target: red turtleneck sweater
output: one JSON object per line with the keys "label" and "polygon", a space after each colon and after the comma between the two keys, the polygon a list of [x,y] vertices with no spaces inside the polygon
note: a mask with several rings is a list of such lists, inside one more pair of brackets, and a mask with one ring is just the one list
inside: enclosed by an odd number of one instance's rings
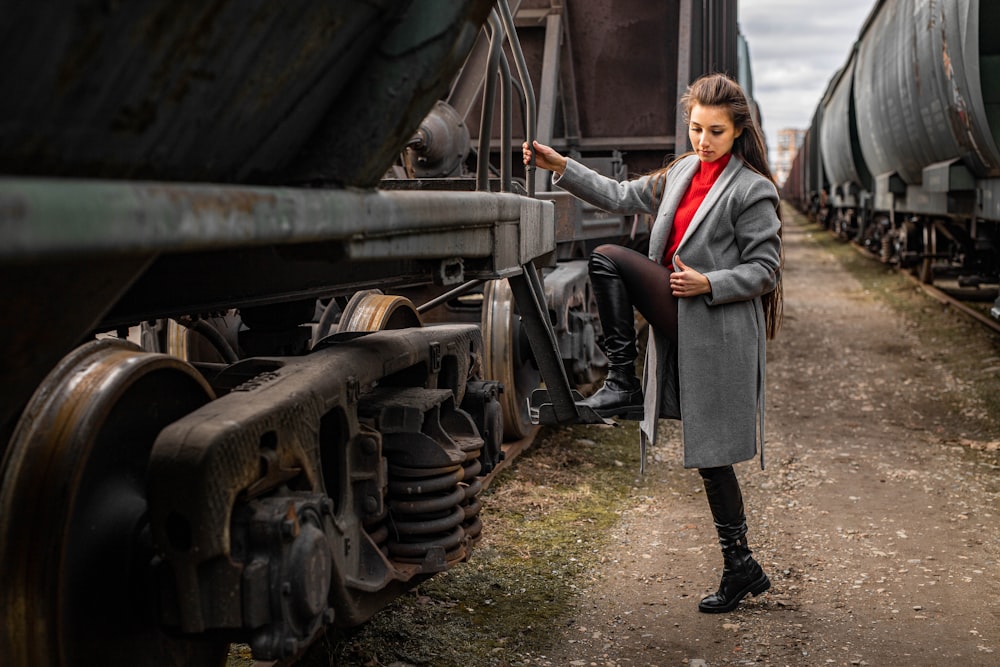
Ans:
{"label": "red turtleneck sweater", "polygon": [[666,251],[663,258],[663,263],[673,270],[673,258],[686,231],[705,197],[722,172],[729,162],[732,154],[728,154],[712,162],[701,162],[698,170],[694,176],[690,185],[680,202],[674,216],[673,224],[668,237]]}

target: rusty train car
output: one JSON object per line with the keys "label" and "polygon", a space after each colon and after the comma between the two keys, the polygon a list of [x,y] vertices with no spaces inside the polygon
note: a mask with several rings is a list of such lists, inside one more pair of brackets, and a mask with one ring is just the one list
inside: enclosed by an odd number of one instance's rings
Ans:
{"label": "rusty train car", "polygon": [[860,243],[883,261],[911,270],[925,283],[944,282],[961,287],[996,284],[1000,279],[1000,46],[989,31],[1000,19],[1000,8],[995,3],[973,0],[940,3],[927,0],[880,0],[875,3],[844,66],[831,79],[782,190],[785,198],[842,236]]}
{"label": "rusty train car", "polygon": [[479,494],[516,440],[530,439],[536,424],[593,421],[573,401],[603,374],[600,329],[584,268],[588,250],[599,242],[644,243],[647,221],[611,216],[552,190],[546,175],[519,164],[520,141],[537,137],[614,176],[649,171],[686,146],[677,93],[704,71],[748,72],[736,22],[736,0],[479,0],[99,3],[76,0],[42,5],[0,0],[0,291],[4,312],[0,366],[0,663],[7,667],[93,665],[218,665],[232,642],[247,642],[259,661],[294,657],[328,626],[357,626],[416,583],[466,560],[482,532]]}

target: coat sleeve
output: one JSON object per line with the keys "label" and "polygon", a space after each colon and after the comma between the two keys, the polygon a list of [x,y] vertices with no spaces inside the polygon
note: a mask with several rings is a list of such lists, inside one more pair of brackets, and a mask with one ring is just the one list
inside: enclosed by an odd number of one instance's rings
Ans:
{"label": "coat sleeve", "polygon": [[735,242],[739,252],[739,263],[731,268],[716,270],[706,273],[712,288],[711,294],[705,297],[711,306],[755,298],[773,290],[777,283],[781,262],[780,222],[776,211],[778,196],[774,185],[763,178],[753,179],[742,196],[736,193],[734,230]]}
{"label": "coat sleeve", "polygon": [[562,175],[554,174],[553,183],[581,199],[603,210],[618,214],[655,213],[655,194],[653,190],[653,178],[648,176],[626,181],[618,181],[602,175],[572,159],[567,159],[567,165]]}

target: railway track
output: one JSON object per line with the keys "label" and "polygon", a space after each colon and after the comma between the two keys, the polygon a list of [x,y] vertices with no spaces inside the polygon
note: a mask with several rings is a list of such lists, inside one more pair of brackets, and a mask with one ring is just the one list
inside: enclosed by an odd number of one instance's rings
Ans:
{"label": "railway track", "polygon": [[981,310],[969,305],[966,301],[961,300],[943,289],[930,285],[921,283],[917,278],[909,274],[903,274],[912,282],[917,285],[927,294],[937,301],[949,307],[953,307],[963,315],[977,322],[993,332],[1000,334],[1000,323]]}
{"label": "railway track", "polygon": [[[945,306],[953,308],[964,316],[976,322],[993,332],[1000,334],[1000,322],[990,317],[988,307],[984,305],[980,308],[969,305],[970,298],[963,299],[956,296],[949,288],[923,283],[919,278],[908,271],[900,271],[901,276],[932,298]],[[869,261],[878,262],[880,261],[861,245],[855,242],[851,242],[851,246],[862,256]],[[990,296],[989,302],[992,302],[996,295],[995,293]],[[976,299],[976,303],[983,302],[982,299]]]}

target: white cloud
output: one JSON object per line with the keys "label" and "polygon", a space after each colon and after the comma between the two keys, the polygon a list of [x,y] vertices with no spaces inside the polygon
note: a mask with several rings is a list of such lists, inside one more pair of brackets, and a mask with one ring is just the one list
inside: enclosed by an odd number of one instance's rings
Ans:
{"label": "white cloud", "polygon": [[831,78],[844,65],[865,21],[875,4],[875,0],[837,0],[834,4],[823,0],[739,0],[739,21],[741,30],[748,43],[754,83],[754,96],[761,109],[764,127],[769,143],[773,145],[778,130],[785,128],[808,128],[814,111]]}

